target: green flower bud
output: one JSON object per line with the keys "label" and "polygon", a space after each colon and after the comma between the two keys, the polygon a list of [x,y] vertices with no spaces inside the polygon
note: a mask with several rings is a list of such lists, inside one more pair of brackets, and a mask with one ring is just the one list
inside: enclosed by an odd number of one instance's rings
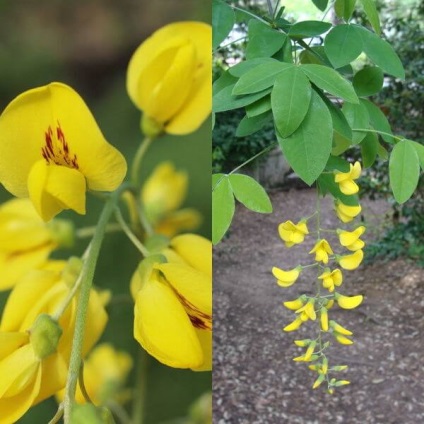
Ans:
{"label": "green flower bud", "polygon": [[74,404],[72,409],[72,413],[71,420],[72,424],[116,424],[111,413],[107,408],[103,407],[96,407],[95,405],[87,403],[88,404]]}
{"label": "green flower bud", "polygon": [[70,248],[74,246],[75,240],[75,228],[73,222],[67,220],[59,219],[54,219],[47,224],[47,226],[49,231],[52,239],[59,247]]}
{"label": "green flower bud", "polygon": [[40,314],[37,318],[34,324],[30,330],[30,342],[37,357],[43,359],[56,352],[59,341],[62,334],[62,330],[57,321],[55,321],[50,315],[44,314]]}

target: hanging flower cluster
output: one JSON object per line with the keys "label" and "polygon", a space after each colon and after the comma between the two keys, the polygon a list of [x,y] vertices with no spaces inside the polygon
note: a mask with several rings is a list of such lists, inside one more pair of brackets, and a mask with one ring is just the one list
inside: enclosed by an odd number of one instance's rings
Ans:
{"label": "hanging flower cluster", "polygon": [[[318,205],[318,209],[314,215],[295,224],[291,221],[287,221],[279,225],[279,233],[288,248],[301,243],[310,232],[308,228],[308,222],[316,216],[317,224],[316,235],[318,240],[308,254],[314,255],[314,263],[306,265],[300,265],[290,270],[285,270],[275,267],[271,271],[277,280],[277,284],[282,287],[290,287],[297,281],[305,267],[314,267],[318,269],[316,294],[312,296],[304,294],[293,300],[284,302],[284,306],[295,313],[295,319],[282,329],[287,332],[295,331],[308,321],[318,322],[318,335],[314,338],[296,340],[295,344],[305,350],[302,355],[294,358],[295,362],[307,362],[311,370],[316,372],[317,376],[312,388],[316,388],[325,382],[329,393],[333,393],[335,388],[351,383],[347,380],[336,379],[332,374],[347,369],[345,365],[329,366],[329,360],[327,356],[327,349],[333,341],[346,345],[353,344],[352,332],[333,319],[329,319],[329,310],[336,304],[343,309],[352,309],[358,307],[363,301],[363,295],[346,296],[339,291],[343,281],[343,270],[354,270],[361,264],[364,255],[362,250],[365,244],[361,237],[365,231],[365,227],[361,225],[349,231],[345,229],[329,230],[320,227],[320,210]],[[361,171],[361,166],[359,162],[355,162],[348,172],[335,172],[335,181],[344,195],[349,196],[355,195],[360,189],[354,180],[359,178]],[[352,221],[361,211],[361,205],[349,206],[336,199],[335,212],[339,219],[344,223]],[[334,251],[328,240],[322,237],[322,233],[332,231],[337,234],[341,248],[347,249],[347,253],[339,254]]]}

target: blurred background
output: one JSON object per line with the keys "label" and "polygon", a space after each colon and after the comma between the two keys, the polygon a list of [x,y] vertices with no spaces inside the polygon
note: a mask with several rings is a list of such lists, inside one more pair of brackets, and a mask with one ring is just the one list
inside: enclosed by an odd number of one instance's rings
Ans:
{"label": "blurred background", "polygon": [[[168,23],[183,20],[211,21],[211,2],[194,0],[158,0],[154,1],[138,0],[87,0],[34,2],[25,0],[17,2],[0,0],[0,107],[1,111],[16,96],[28,89],[55,81],[63,82],[73,87],[85,99],[107,140],[121,151],[129,163],[142,139],[139,127],[140,113],[129,100],[125,87],[126,67],[133,52],[139,44],[155,30]],[[197,208],[203,216],[203,223],[198,233],[210,238],[211,216],[210,176],[211,172],[211,123],[209,119],[196,133],[182,137],[164,137],[154,143],[145,160],[142,177],[146,177],[160,160],[172,160],[178,169],[185,169],[189,174],[189,192],[184,206]],[[95,284],[102,288],[110,288],[119,297],[109,305],[109,323],[102,339],[112,342],[116,348],[128,351],[135,357],[139,348],[132,335],[133,307],[129,294],[129,281],[140,259],[127,238],[120,234],[106,236],[96,273]],[[203,393],[211,389],[211,373],[195,373],[190,371],[169,369],[149,357],[147,381],[146,423],[162,423],[186,415],[189,405]],[[60,217],[71,218],[80,228],[96,224],[103,202],[87,194],[87,215],[82,217],[65,211]],[[51,419],[58,406],[51,398],[31,410],[19,423],[43,423]],[[53,254],[57,258],[68,258],[71,254],[81,255],[89,239],[81,241],[72,251],[60,251]],[[0,200],[4,201],[12,196],[0,187]],[[0,293],[0,308],[7,297],[7,293]]]}

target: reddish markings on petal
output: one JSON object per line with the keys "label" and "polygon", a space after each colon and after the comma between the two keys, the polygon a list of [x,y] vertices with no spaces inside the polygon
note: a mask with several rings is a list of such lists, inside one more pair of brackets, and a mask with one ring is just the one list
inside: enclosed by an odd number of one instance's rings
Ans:
{"label": "reddish markings on petal", "polygon": [[45,133],[45,144],[41,150],[43,158],[49,163],[67,167],[75,169],[79,169],[79,167],[76,154],[71,154],[70,149],[65,137],[65,134],[61,127],[59,122],[57,122],[56,133],[53,132],[53,131],[50,125]]}
{"label": "reddish markings on petal", "polygon": [[191,322],[195,328],[199,329],[208,330],[212,330],[212,318],[209,314],[204,313],[197,308],[184,297],[179,293],[175,291],[176,294],[183,305],[189,317]]}

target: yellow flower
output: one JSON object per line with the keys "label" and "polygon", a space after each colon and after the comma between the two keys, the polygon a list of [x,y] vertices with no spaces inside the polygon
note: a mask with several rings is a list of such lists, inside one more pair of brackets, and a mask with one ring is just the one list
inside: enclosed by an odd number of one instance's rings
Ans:
{"label": "yellow flower", "polygon": [[82,99],[72,88],[60,83],[51,84],[24,92],[10,103],[0,117],[0,180],[7,190],[17,197],[29,197],[43,220],[48,221],[64,209],[71,209],[81,214],[85,214],[85,190],[104,191],[114,191],[121,183],[126,173],[126,163],[124,157],[105,140],[90,111]]}
{"label": "yellow flower", "polygon": [[322,331],[327,332],[329,328],[328,316],[328,312],[327,308],[324,307],[320,309],[320,322]]}
{"label": "yellow flower", "polygon": [[283,328],[283,331],[289,332],[297,330],[303,323],[304,322],[299,315],[294,321]]}
{"label": "yellow flower", "polygon": [[328,256],[329,254],[333,254],[333,252],[329,244],[325,239],[321,239],[316,243],[313,249],[309,252],[310,254],[315,253],[315,260],[318,262],[322,262],[327,265],[329,259]]}
{"label": "yellow flower", "polygon": [[201,22],[177,22],[164,26],[158,30],[140,45],[131,58],[127,73],[127,91],[134,104],[144,113],[142,123],[143,130],[147,136],[155,136],[164,131],[171,134],[181,135],[195,131],[210,114],[212,101],[211,84],[212,66],[210,52],[212,32],[211,26]]}
{"label": "yellow flower", "polygon": [[349,172],[343,173],[338,171],[335,175],[335,182],[339,184],[340,191],[345,195],[349,195],[356,194],[359,190],[359,186],[353,181],[360,177],[361,171],[361,165],[357,160],[354,165],[350,164],[350,168]]}
{"label": "yellow flower", "polygon": [[71,222],[63,220],[54,220],[47,224],[41,219],[28,199],[13,199],[0,206],[0,290],[10,289],[27,271],[39,267],[45,263],[50,253],[55,249],[61,246],[70,247],[73,242],[73,228]]}
{"label": "yellow flower", "polygon": [[339,333],[335,332],[333,334],[337,342],[344,345],[349,345],[353,344],[353,341],[347,337]]}
{"label": "yellow flower", "polygon": [[350,232],[342,230],[337,230],[339,236],[340,244],[348,249],[352,251],[356,251],[362,249],[366,244],[358,238],[365,232],[365,226],[358,226],[355,230]]}
{"label": "yellow flower", "polygon": [[194,209],[188,208],[178,210],[186,198],[188,185],[188,177],[186,173],[182,171],[177,171],[171,162],[161,162],[153,171],[144,184],[141,193],[142,202],[148,219],[152,224],[156,234],[161,234],[171,238],[176,234],[183,231],[193,230],[200,224],[201,218],[200,214]]}
{"label": "yellow flower", "polygon": [[363,296],[362,295],[350,296],[345,296],[338,293],[336,293],[335,297],[338,304],[341,308],[346,309],[353,309],[360,305],[361,304],[363,300]]}
{"label": "yellow flower", "polygon": [[343,223],[347,223],[351,221],[360,213],[362,209],[360,205],[354,206],[350,206],[343,204],[341,201],[337,201],[335,206],[336,208],[336,213],[339,218]]}
{"label": "yellow flower", "polygon": [[359,267],[359,266],[363,259],[364,255],[362,250],[358,250],[353,253],[353,254],[342,256],[338,256],[337,258],[338,262],[343,269],[349,270],[353,270]]}
{"label": "yellow flower", "polygon": [[309,320],[307,319],[314,320],[316,319],[316,314],[314,306],[315,300],[314,298],[310,298],[306,304],[302,307],[297,310],[296,309],[296,313],[301,313],[300,318],[304,321]]}
{"label": "yellow flower", "polygon": [[287,308],[291,310],[296,310],[302,307],[304,304],[302,297],[299,297],[298,299],[291,301],[287,301],[282,304]]}
{"label": "yellow flower", "polygon": [[277,278],[277,284],[281,286],[282,287],[289,287],[294,284],[294,283],[298,278],[303,267],[299,266],[289,271],[285,271],[279,268],[275,267],[272,268],[272,272],[275,278]]}
{"label": "yellow flower", "polygon": [[212,244],[206,239],[197,235],[185,234],[171,239],[170,248],[164,250],[163,255],[154,255],[141,262],[131,281],[131,292],[135,301],[134,337],[147,352],[166,365],[177,368],[190,368],[200,371],[211,369],[212,351]]}
{"label": "yellow flower", "polygon": [[338,269],[333,270],[335,271],[330,271],[327,267],[326,270],[317,278],[323,280],[323,287],[328,289],[330,291],[328,292],[333,292],[335,288],[335,286],[340,286],[342,283],[343,279],[342,272]]}
{"label": "yellow flower", "polygon": [[279,234],[282,239],[287,247],[292,247],[293,245],[302,243],[304,241],[305,235],[309,234],[308,227],[307,229],[306,221],[301,221],[297,224],[295,224],[289,220],[285,222],[280,224],[278,228]]}
{"label": "yellow flower", "polygon": [[[8,424],[16,421],[32,406],[51,396],[65,386],[75,321],[76,299],[74,298],[58,321],[59,332],[54,332],[54,323],[50,317],[60,307],[72,288],[70,276],[74,264],[67,265],[64,261],[51,261],[43,269],[30,272],[18,282],[10,294],[5,306],[0,326],[0,372],[2,377],[0,381],[0,424]],[[83,354],[86,354],[99,338],[106,324],[107,316],[99,297],[93,290],[90,295],[83,347]]]}
{"label": "yellow flower", "polygon": [[349,330],[339,324],[333,320],[331,320],[329,324],[330,324],[330,326],[334,331],[343,335],[350,336],[354,334]]}
{"label": "yellow flower", "polygon": [[[123,389],[128,375],[132,368],[133,364],[131,356],[127,353],[123,351],[118,351],[111,345],[106,342],[95,347],[84,362],[84,385],[91,400],[97,405],[104,405],[109,401],[113,400],[119,402],[127,400]],[[78,384],[75,396],[76,402],[81,404],[87,402]],[[61,402],[64,397],[64,390],[56,394],[56,398]]]}

